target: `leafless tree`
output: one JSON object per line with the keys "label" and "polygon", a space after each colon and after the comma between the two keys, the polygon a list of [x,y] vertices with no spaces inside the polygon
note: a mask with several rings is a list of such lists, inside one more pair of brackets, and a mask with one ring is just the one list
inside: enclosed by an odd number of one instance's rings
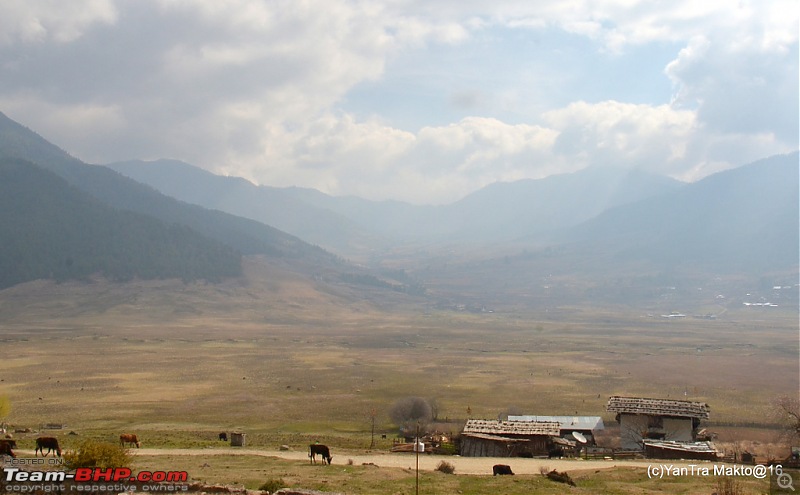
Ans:
{"label": "leafless tree", "polygon": [[389,411],[389,415],[393,422],[400,427],[402,431],[407,432],[414,431],[418,423],[423,430],[430,423],[433,417],[433,412],[430,403],[425,398],[419,397],[406,397],[395,402]]}
{"label": "leafless tree", "polygon": [[784,439],[792,445],[800,441],[800,399],[786,395],[775,398],[772,402],[772,414],[774,419],[782,426]]}

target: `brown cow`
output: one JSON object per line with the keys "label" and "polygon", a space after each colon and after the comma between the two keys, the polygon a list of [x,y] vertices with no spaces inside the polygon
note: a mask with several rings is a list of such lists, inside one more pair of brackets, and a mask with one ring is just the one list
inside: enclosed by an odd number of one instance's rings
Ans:
{"label": "brown cow", "polygon": [[9,456],[12,458],[17,458],[12,449],[16,447],[16,442],[13,440],[0,440],[0,457],[5,456]]}
{"label": "brown cow", "polygon": [[136,434],[121,434],[119,438],[120,438],[120,444],[123,448],[127,444],[135,445],[138,448],[140,448],[140,442],[138,439]]}
{"label": "brown cow", "polygon": [[[53,437],[40,437],[36,439],[36,443],[35,456],[39,457],[38,456],[38,452],[42,452],[43,457],[46,457],[50,452],[55,451],[60,458],[61,454],[61,450],[58,443],[57,439]],[[44,452],[44,448],[49,448],[47,453]]]}

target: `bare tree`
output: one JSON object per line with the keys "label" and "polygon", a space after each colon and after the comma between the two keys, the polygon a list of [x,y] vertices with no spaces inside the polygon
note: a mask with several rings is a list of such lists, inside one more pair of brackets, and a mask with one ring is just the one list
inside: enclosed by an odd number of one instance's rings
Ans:
{"label": "bare tree", "polygon": [[775,398],[772,402],[772,416],[782,426],[784,439],[790,444],[794,444],[800,440],[800,399],[786,395]]}
{"label": "bare tree", "polygon": [[425,398],[419,397],[406,397],[395,402],[389,411],[389,415],[393,422],[400,427],[402,432],[408,432],[413,431],[418,423],[423,428],[429,424],[433,417],[433,412],[430,403]]}

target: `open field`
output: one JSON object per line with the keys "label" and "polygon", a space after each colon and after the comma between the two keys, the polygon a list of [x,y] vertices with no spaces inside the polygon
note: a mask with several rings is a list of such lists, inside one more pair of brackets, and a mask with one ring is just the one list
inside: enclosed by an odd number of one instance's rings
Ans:
{"label": "open field", "polygon": [[[554,307],[542,312],[472,313],[433,309],[425,300],[358,290],[284,272],[278,265],[254,264],[245,279],[214,286],[166,281],[123,284],[34,282],[0,292],[0,395],[8,395],[13,410],[5,420],[18,428],[37,428],[46,422],[68,425],[57,433],[68,447],[87,437],[114,441],[121,431],[137,432],[148,448],[204,448],[215,445],[216,431],[247,431],[248,446],[271,450],[284,443],[297,450],[316,440],[344,449],[362,450],[370,446],[371,411],[375,410],[378,439],[376,450],[387,449],[396,430],[387,414],[394,401],[413,394],[437,400],[439,420],[456,432],[470,410],[472,417],[493,418],[505,413],[600,415],[610,427],[615,419],[604,410],[608,396],[618,394],[698,400],[711,404],[710,430],[721,429],[721,440],[731,443],[751,442],[783,457],[769,402],[778,395],[798,393],[798,324],[796,308],[729,307],[717,319],[663,318],[629,307]],[[466,481],[431,472],[425,479],[448,486],[438,493],[485,493],[455,486]],[[257,479],[295,470],[293,463],[275,460]],[[540,476],[510,480],[477,479],[476,485],[542,483]],[[640,473],[623,470],[605,479],[609,488],[614,477],[636,479],[646,494],[649,486]],[[158,459],[172,470],[186,460],[176,455],[174,460]],[[408,472],[391,472],[402,486],[408,486]],[[371,467],[349,467],[362,478]]]}
{"label": "open field", "polygon": [[[422,454],[419,459],[419,493],[510,494],[563,494],[568,486],[547,479],[540,473],[555,470],[568,473],[577,486],[568,489],[570,493],[603,494],[694,494],[715,492],[721,480],[734,481],[739,487],[739,494],[759,494],[768,492],[769,480],[743,476],[702,475],[699,470],[707,466],[713,474],[713,465],[705,462],[669,462],[670,467],[696,473],[682,474],[652,480],[647,474],[648,461],[594,461],[539,459],[475,458],[446,457]],[[353,494],[395,495],[416,493],[416,460],[414,454],[393,454],[369,451],[334,451],[335,456],[333,465],[309,464],[306,451],[279,451],[220,447],[207,449],[134,449],[134,469],[138,471],[185,471],[189,473],[189,482],[210,485],[222,484],[257,489],[267,481],[278,480],[285,486]],[[498,463],[510,464],[516,476],[491,477],[492,465]],[[455,467],[453,475],[437,472],[436,467],[443,459]],[[24,456],[33,454],[29,452],[19,452]]]}

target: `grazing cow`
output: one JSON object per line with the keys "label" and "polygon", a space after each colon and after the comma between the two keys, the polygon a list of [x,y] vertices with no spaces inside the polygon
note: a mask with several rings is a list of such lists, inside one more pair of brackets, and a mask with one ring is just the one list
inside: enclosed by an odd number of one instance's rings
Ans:
{"label": "grazing cow", "polygon": [[327,460],[327,464],[331,465],[332,457],[329,449],[326,445],[314,444],[309,445],[309,455],[312,464],[316,462],[315,457],[316,455],[320,455],[323,459],[323,465]]}
{"label": "grazing cow", "polygon": [[[53,437],[40,437],[36,439],[36,443],[35,456],[39,457],[38,456],[40,450],[44,458],[51,452],[55,451],[54,457],[57,453],[57,457],[61,457],[61,450],[58,443],[57,439]],[[47,453],[44,452],[44,448],[48,449]]]}
{"label": "grazing cow", "polygon": [[502,475],[514,475],[509,465],[497,464],[493,466],[493,476]]}
{"label": "grazing cow", "polygon": [[123,448],[127,444],[135,445],[138,448],[140,448],[140,443],[138,439],[136,434],[121,434],[119,438],[120,438],[120,444]]}
{"label": "grazing cow", "polygon": [[12,449],[17,447],[15,440],[0,440],[0,456],[9,456],[12,458],[16,458],[16,456],[12,450]]}
{"label": "grazing cow", "polygon": [[220,441],[228,441],[228,437],[226,432],[222,432],[220,433],[219,433],[218,437]]}

